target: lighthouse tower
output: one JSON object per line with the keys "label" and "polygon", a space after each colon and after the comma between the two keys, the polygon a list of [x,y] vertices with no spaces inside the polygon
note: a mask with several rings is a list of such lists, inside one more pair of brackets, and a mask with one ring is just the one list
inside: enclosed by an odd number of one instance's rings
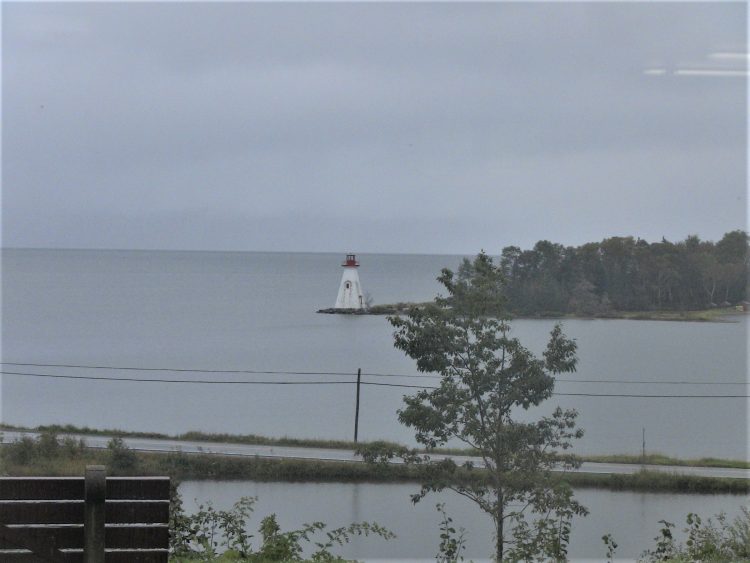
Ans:
{"label": "lighthouse tower", "polygon": [[347,254],[346,261],[341,265],[344,269],[334,309],[365,309],[363,290],[359,278],[357,269],[359,265],[354,254]]}

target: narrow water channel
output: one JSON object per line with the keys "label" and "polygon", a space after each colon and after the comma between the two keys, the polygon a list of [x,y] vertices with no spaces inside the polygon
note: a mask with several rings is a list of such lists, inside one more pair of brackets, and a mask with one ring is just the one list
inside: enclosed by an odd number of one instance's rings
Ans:
{"label": "narrow water channel", "polygon": [[[355,538],[353,542],[336,552],[344,557],[362,560],[432,560],[437,552],[440,516],[435,509],[436,502],[443,502],[456,527],[467,528],[465,559],[487,560],[492,550],[492,530],[489,518],[469,501],[449,492],[428,497],[417,505],[411,504],[409,495],[417,490],[416,484],[330,484],[256,482],[250,481],[187,481],[180,485],[186,511],[193,512],[199,504],[210,500],[215,508],[226,509],[242,496],[258,496],[254,518],[249,523],[249,530],[256,534],[261,518],[275,512],[282,529],[292,529],[306,522],[323,521],[333,528],[364,520],[377,522],[395,532],[399,537],[386,542],[378,538]],[[589,516],[574,521],[569,555],[574,560],[604,560],[606,551],[600,537],[611,532],[619,546],[616,554],[618,558],[635,559],[646,549],[652,548],[662,520],[674,522],[680,530],[689,511],[707,518],[723,511],[733,518],[747,500],[744,496],[724,495],[650,494],[587,489],[576,491],[576,498],[591,510]]]}

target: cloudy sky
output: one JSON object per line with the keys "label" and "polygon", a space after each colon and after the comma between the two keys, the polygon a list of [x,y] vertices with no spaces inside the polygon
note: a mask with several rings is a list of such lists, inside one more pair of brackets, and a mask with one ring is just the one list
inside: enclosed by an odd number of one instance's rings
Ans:
{"label": "cloudy sky", "polygon": [[2,8],[2,225],[4,246],[41,247],[467,253],[514,244],[526,247],[544,238],[570,245],[630,233],[648,240],[679,239],[691,233],[715,240],[728,230],[746,227],[747,81],[740,73],[688,73],[684,70],[745,69],[747,57],[720,53],[747,53],[747,6],[741,2],[720,4],[512,3],[451,4],[59,3],[3,3]]}

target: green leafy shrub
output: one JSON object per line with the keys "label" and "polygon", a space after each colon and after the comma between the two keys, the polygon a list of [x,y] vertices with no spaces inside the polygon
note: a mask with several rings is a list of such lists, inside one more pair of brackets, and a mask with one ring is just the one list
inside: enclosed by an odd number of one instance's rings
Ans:
{"label": "green leafy shrub", "polygon": [[602,541],[603,541],[607,550],[607,562],[609,563],[613,562],[616,550],[618,545],[610,533],[602,536]]}
{"label": "green leafy shrub", "polygon": [[66,435],[62,440],[59,447],[60,454],[64,457],[70,459],[76,459],[82,457],[86,446],[84,441],[82,438],[78,440]]}
{"label": "green leafy shrub", "polygon": [[63,461],[77,459],[82,456],[86,446],[84,441],[67,437],[60,440],[54,431],[46,431],[41,433],[35,438],[25,435],[2,448],[3,461],[8,465],[23,466],[39,465],[46,466],[51,462]]}
{"label": "green leafy shrub", "polygon": [[54,459],[59,457],[61,449],[57,434],[53,432],[43,432],[37,437],[36,447],[38,456],[44,459]]}
{"label": "green leafy shrub", "polygon": [[131,474],[136,471],[139,461],[136,453],[126,446],[122,437],[114,437],[108,442],[107,447],[109,453],[108,460],[109,471],[114,475],[125,474]]}
{"label": "green leafy shrub", "polygon": [[[314,522],[296,530],[282,531],[273,513],[261,520],[259,546],[254,550],[251,540],[255,537],[248,533],[248,521],[252,514],[257,497],[243,497],[227,511],[217,510],[209,503],[199,505],[197,513],[188,516],[183,511],[182,501],[175,487],[172,492],[170,522],[170,550],[174,558],[198,558],[202,561],[212,561],[221,556],[251,562],[301,561],[304,545],[308,544],[315,549],[309,559],[321,562],[342,561],[330,551],[334,548],[350,542],[353,536],[377,535],[387,540],[393,538],[395,534],[375,523],[364,522],[326,531],[327,525],[322,522]],[[326,537],[317,539],[322,534]]]}
{"label": "green leafy shrub", "polygon": [[[686,526],[683,530],[688,539],[683,543],[678,542],[673,533],[676,524],[663,520],[659,521],[662,527],[654,539],[656,543],[655,547],[644,552],[639,560],[644,563],[667,561],[675,563],[686,563],[695,561],[710,562],[750,562],[750,510],[742,505],[740,514],[730,522],[724,512],[714,516],[715,520],[710,518],[704,522],[697,514],[689,513],[686,518]],[[613,560],[617,545],[609,533],[602,538],[608,550],[607,555],[609,561]]]}
{"label": "green leafy shrub", "polygon": [[28,436],[24,436],[3,447],[2,451],[4,460],[9,464],[20,465],[27,465],[31,463],[36,456],[36,443],[34,439]]}
{"label": "green leafy shrub", "polygon": [[436,507],[441,516],[442,520],[440,526],[440,541],[438,554],[436,556],[436,563],[457,563],[464,560],[462,553],[466,546],[465,541],[466,530],[460,527],[458,531],[453,527],[453,520],[446,513],[444,503],[438,503]]}

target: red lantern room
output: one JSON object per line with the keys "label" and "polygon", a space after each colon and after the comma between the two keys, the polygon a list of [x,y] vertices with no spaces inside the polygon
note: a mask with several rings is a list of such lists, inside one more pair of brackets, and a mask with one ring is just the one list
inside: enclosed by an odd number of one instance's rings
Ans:
{"label": "red lantern room", "polygon": [[358,267],[359,265],[358,261],[356,259],[356,255],[354,254],[347,254],[346,257],[346,261],[341,265],[344,267]]}

